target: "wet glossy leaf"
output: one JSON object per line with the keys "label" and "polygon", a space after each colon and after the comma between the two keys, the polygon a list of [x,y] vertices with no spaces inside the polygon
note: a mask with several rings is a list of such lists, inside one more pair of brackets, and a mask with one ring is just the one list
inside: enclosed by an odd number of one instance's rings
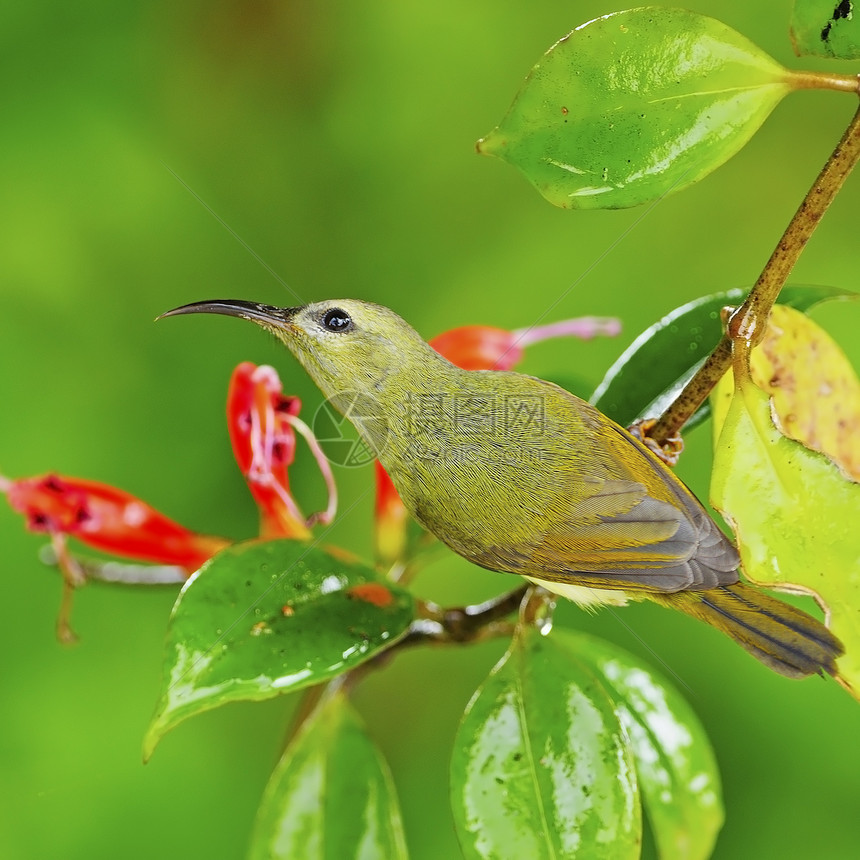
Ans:
{"label": "wet glossy leaf", "polygon": [[[723,306],[740,304],[748,292],[736,289],[699,298],[674,310],[640,334],[611,367],[590,399],[592,403],[614,420],[625,426],[640,418],[659,416],[673,400],[722,336],[720,311]],[[783,289],[779,301],[804,312],[825,300],[855,298],[856,294],[840,288],[819,286],[788,285]],[[688,430],[710,415],[710,407],[706,403],[686,426]]]}
{"label": "wet glossy leaf", "polygon": [[497,156],[521,169],[548,201],[563,208],[626,208],[658,198],[697,181],[738,152],[791,87],[791,74],[741,35],[716,20],[681,9],[644,7],[600,17],[579,27],[552,47],[532,70],[505,118],[477,147],[481,153]]}
{"label": "wet glossy leaf", "polygon": [[249,860],[368,860],[404,860],[408,856],[396,794],[388,766],[346,697],[336,693],[318,707],[290,744],[272,775],[257,814]]}
{"label": "wet glossy leaf", "polygon": [[542,636],[532,628],[519,631],[508,651],[470,702],[455,740],[451,769],[452,803],[458,836],[466,858],[562,858],[622,860],[640,856],[641,814],[629,740],[615,712],[613,702],[596,677],[554,636]]}
{"label": "wet glossy leaf", "polygon": [[760,584],[774,584],[797,591],[802,589],[817,594],[829,608],[831,630],[844,642],[847,653],[837,661],[842,681],[857,697],[860,691],[860,532],[857,527],[857,512],[860,508],[860,484],[848,480],[832,460],[781,434],[773,423],[768,395],[746,379],[735,391],[717,442],[711,486],[711,500],[735,531],[746,577]]}
{"label": "wet glossy leaf", "polygon": [[[823,329],[805,315],[786,306],[775,306],[763,342],[753,350],[750,363],[753,382],[771,397],[772,410],[778,418],[779,428],[785,435],[802,443],[807,447],[826,454],[856,480],[860,480],[860,380],[842,350]],[[728,377],[713,396],[715,420],[721,425],[732,399],[733,383]]]}
{"label": "wet glossy leaf", "polygon": [[412,595],[389,583],[378,582],[374,570],[291,540],[240,543],[217,555],[190,579],[180,594],[169,622],[162,695],[144,745],[147,758],[164,732],[190,716],[230,701],[263,699],[325,681],[356,666],[392,644],[406,630],[414,615]]}
{"label": "wet glossy leaf", "polygon": [[800,56],[808,55],[829,57],[840,59],[860,59],[860,16],[857,4],[851,0],[795,0],[791,20],[791,38],[796,53]]}
{"label": "wet glossy leaf", "polygon": [[711,746],[703,727],[683,696],[670,684],[651,669],[644,668],[635,657],[605,641],[584,635],[555,630],[553,636],[563,636],[572,652],[599,674],[629,735],[641,792],[662,860],[704,860],[709,857],[723,820],[719,773]]}

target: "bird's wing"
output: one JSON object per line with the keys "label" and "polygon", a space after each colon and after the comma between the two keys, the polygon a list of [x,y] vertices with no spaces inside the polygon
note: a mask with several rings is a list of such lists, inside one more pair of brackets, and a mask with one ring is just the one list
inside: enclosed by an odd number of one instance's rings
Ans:
{"label": "bird's wing", "polygon": [[491,569],[522,573],[534,578],[599,588],[623,588],[633,585],[639,590],[662,592],[706,589],[737,582],[738,553],[686,486],[650,451],[613,422],[596,412],[590,416],[600,431],[599,445],[592,450],[600,450],[612,467],[609,477],[596,467],[579,477],[575,495],[559,485],[552,511],[545,512],[543,531],[524,540],[488,548],[476,562]]}

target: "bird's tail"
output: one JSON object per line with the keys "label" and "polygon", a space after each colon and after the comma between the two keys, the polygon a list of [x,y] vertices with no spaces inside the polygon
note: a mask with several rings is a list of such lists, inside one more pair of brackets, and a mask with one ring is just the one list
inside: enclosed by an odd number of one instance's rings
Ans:
{"label": "bird's tail", "polygon": [[834,661],[845,652],[842,643],[820,622],[808,614],[753,587],[738,583],[700,591],[688,591],[650,596],[665,605],[673,607],[710,624],[728,635],[759,660],[777,672],[789,677],[799,678],[824,671],[834,675],[838,672]]}

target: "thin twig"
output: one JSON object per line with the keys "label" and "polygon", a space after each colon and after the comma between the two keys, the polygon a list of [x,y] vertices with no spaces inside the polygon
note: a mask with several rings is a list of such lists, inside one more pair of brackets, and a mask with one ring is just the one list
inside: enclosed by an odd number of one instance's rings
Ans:
{"label": "thin twig", "polygon": [[769,313],[788,277],[821,219],[860,158],[860,109],[858,109],[842,138],[799,207],[745,302],[732,316],[729,322],[730,336],[726,333],[709,357],[651,429],[650,436],[659,445],[676,435],[695,412],[730,366],[732,358],[731,337],[748,339],[753,347],[763,337]]}
{"label": "thin twig", "polygon": [[479,638],[486,638],[483,629],[490,623],[505,618],[518,610],[529,587],[524,585],[512,591],[491,599],[481,604],[461,607],[443,608],[429,602],[422,603],[420,607],[421,617],[408,634],[413,640],[417,639],[448,643],[452,642],[461,643],[474,641]]}

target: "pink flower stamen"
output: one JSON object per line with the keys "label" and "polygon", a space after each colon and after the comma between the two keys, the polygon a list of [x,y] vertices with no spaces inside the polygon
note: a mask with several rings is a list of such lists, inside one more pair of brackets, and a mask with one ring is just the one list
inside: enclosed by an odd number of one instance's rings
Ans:
{"label": "pink flower stamen", "polygon": [[328,525],[332,522],[336,513],[338,501],[337,489],[332,471],[329,462],[318,441],[309,427],[298,416],[288,415],[284,418],[305,440],[314,456],[324,480],[328,494],[328,503],[325,510],[311,515],[306,522],[309,527],[316,524]]}

